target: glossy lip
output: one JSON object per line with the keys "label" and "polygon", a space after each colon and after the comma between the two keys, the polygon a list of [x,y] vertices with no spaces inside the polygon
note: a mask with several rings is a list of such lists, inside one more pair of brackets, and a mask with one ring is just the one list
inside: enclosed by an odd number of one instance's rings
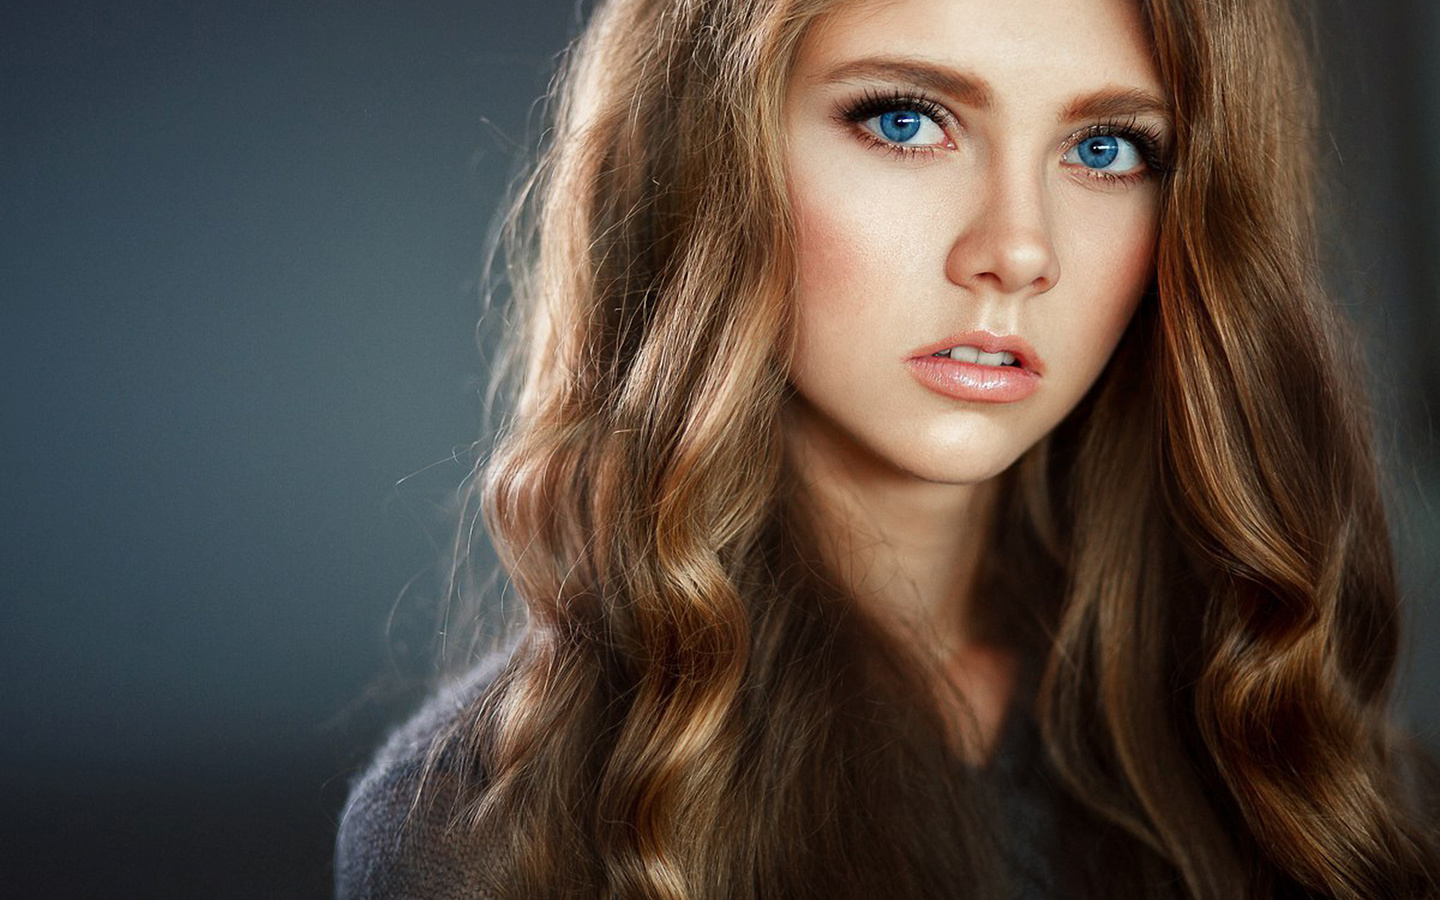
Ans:
{"label": "glossy lip", "polygon": [[[1031,346],[1018,336],[999,336],[983,331],[972,331],[950,337],[920,350],[903,361],[912,375],[924,387],[943,396],[962,401],[997,403],[1015,402],[1031,396],[1038,388],[1043,365]],[[931,355],[947,348],[961,344],[974,346],[988,353],[1011,352],[1020,365],[999,367],[969,363]]]}
{"label": "glossy lip", "polygon": [[987,353],[1008,352],[1015,356],[1020,368],[1036,376],[1043,376],[1045,369],[1040,357],[1028,342],[1016,335],[998,336],[985,330],[974,330],[953,335],[914,351],[905,358],[907,362],[931,357],[934,353],[960,345],[974,346]]}

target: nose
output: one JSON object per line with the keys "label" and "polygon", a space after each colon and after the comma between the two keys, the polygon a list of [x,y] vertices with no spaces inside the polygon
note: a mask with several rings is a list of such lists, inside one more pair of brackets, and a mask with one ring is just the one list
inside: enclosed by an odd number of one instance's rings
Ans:
{"label": "nose", "polygon": [[980,202],[973,206],[949,252],[946,262],[946,276],[956,285],[978,291],[1037,294],[1050,290],[1058,281],[1060,270],[1051,232],[1051,223],[1041,180],[1038,176],[1025,177],[1016,172],[1006,173],[992,169],[980,194]]}

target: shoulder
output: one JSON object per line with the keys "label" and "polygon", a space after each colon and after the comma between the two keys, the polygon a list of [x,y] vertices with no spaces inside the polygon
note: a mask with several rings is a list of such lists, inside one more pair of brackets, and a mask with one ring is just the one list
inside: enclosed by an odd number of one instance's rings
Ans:
{"label": "shoulder", "polygon": [[461,678],[437,690],[412,717],[392,732],[351,785],[337,834],[334,861],[335,895],[338,900],[388,900],[392,898],[469,898],[482,896],[474,886],[483,873],[484,854],[478,837],[450,830],[445,804],[422,805],[418,802],[421,771],[437,739],[493,682],[509,657],[508,650],[489,655]]}

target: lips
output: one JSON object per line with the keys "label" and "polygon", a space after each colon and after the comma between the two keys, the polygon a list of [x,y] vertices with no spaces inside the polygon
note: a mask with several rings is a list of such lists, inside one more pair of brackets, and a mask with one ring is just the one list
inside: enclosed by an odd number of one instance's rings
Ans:
{"label": "lips", "polygon": [[1015,358],[1021,369],[1035,376],[1044,375],[1044,365],[1036,351],[1028,342],[1016,335],[998,335],[982,330],[974,330],[953,335],[916,350],[906,357],[906,361],[929,358],[938,352],[960,345],[974,346],[986,353],[1010,352]]}
{"label": "lips", "polygon": [[[972,331],[951,336],[926,347],[920,348],[904,360],[908,370],[921,385],[938,394],[956,400],[987,403],[1007,403],[1022,400],[1030,396],[1038,389],[1043,367],[1038,355],[1026,341],[1014,335],[999,336],[983,331]],[[1019,365],[1011,366],[986,365],[939,357],[934,354],[958,345],[973,346],[986,353],[1009,352]]]}

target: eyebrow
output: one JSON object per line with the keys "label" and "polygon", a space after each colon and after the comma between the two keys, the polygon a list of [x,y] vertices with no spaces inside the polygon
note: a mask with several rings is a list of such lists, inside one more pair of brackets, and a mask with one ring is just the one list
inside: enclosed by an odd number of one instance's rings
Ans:
{"label": "eyebrow", "polygon": [[1132,88],[1108,88],[1074,99],[1060,115],[1059,122],[1070,122],[1091,118],[1103,118],[1134,115],[1151,115],[1170,121],[1172,117],[1170,105],[1151,92]]}
{"label": "eyebrow", "polygon": [[[840,64],[821,77],[824,82],[840,82],[867,79],[900,80],[949,96],[968,106],[988,111],[994,104],[994,91],[984,79],[974,74],[911,58],[867,57]],[[1115,88],[1111,87],[1078,97],[1071,101],[1059,115],[1058,122],[1067,123],[1085,119],[1135,115],[1153,115],[1170,121],[1172,117],[1170,104],[1152,92],[1136,88]]]}
{"label": "eyebrow", "polygon": [[993,91],[985,81],[977,76],[922,61],[909,59],[868,57],[841,64],[828,72],[821,80],[827,82],[839,82],[863,79],[889,79],[906,81],[937,92],[946,94],[969,106],[988,110],[993,104]]}

